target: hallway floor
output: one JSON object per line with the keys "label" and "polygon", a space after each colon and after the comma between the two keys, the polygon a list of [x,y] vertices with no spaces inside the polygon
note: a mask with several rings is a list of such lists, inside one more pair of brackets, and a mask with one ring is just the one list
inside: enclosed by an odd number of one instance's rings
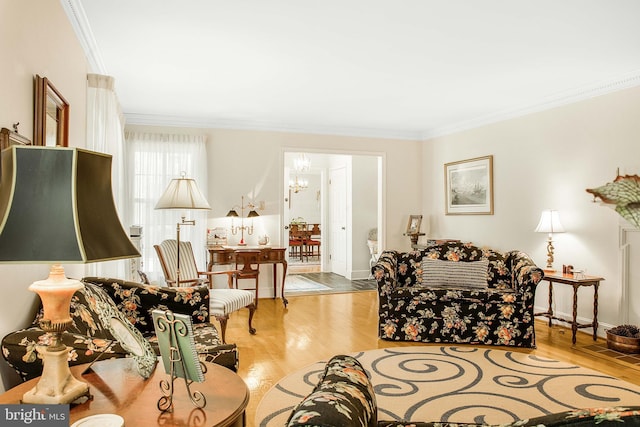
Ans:
{"label": "hallway floor", "polygon": [[328,287],[335,291],[339,291],[346,292],[353,291],[376,290],[377,286],[375,280],[349,280],[337,274],[329,272],[310,272],[299,274],[299,275]]}

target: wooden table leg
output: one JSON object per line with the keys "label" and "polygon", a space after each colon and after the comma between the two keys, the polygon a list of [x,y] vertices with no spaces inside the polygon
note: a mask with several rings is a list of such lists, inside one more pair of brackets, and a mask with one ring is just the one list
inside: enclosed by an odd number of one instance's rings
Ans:
{"label": "wooden table leg", "polygon": [[276,299],[277,297],[277,267],[278,263],[274,263],[272,264],[273,272],[273,287],[274,297],[272,298]]}
{"label": "wooden table leg", "polygon": [[553,326],[552,325],[553,313],[552,305],[553,301],[553,282],[549,280],[548,299],[548,309],[549,327]]}
{"label": "wooden table leg", "polygon": [[577,320],[577,295],[578,287],[580,286],[573,285],[573,298],[572,321],[572,343],[575,344],[576,342],[576,335],[578,327]]}
{"label": "wooden table leg", "polygon": [[281,295],[283,302],[285,308],[287,308],[288,301],[285,295],[285,282],[288,264],[286,260],[286,259],[282,261],[283,269],[282,280],[281,291]]}
{"label": "wooden table leg", "polygon": [[597,339],[597,333],[598,323],[597,319],[598,311],[598,294],[599,282],[595,282],[594,287],[594,304],[593,325],[593,340],[596,341]]}

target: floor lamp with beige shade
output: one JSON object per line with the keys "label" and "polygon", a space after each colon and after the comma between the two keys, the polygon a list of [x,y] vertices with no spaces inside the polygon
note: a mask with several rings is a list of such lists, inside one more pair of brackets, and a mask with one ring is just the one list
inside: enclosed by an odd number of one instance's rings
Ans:
{"label": "floor lamp with beige shade", "polygon": [[[180,178],[172,179],[165,191],[157,203],[154,209],[178,209],[187,210],[198,209],[210,210],[211,208],[203,194],[200,191],[194,179],[186,178],[186,174],[183,172]],[[185,220],[186,214],[181,215],[181,222],[177,222],[176,229],[177,251],[176,286],[180,286],[180,231],[181,225],[195,225],[195,220]]]}

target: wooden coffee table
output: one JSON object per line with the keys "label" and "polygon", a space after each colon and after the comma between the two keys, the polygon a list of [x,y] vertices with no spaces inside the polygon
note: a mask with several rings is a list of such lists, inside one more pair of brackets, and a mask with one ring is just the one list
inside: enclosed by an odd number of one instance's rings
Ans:
{"label": "wooden coffee table", "polygon": [[[163,413],[157,409],[157,403],[162,394],[159,385],[161,380],[168,378],[160,362],[149,379],[145,380],[137,372],[135,363],[132,359],[122,358],[97,362],[89,367],[89,363],[70,368],[75,376],[89,383],[92,399],[80,404],[72,404],[70,412],[70,424],[82,418],[92,415],[106,413],[116,413],[125,419],[125,426],[245,426],[245,409],[249,400],[249,389],[239,376],[228,369],[215,364],[206,363],[205,383],[192,383],[191,390],[203,392],[208,403],[201,409],[196,408],[190,400],[183,380],[179,379],[175,381],[174,408],[173,413]],[[38,379],[34,379],[15,387],[0,396],[0,404],[20,403],[23,394],[34,386]]]}

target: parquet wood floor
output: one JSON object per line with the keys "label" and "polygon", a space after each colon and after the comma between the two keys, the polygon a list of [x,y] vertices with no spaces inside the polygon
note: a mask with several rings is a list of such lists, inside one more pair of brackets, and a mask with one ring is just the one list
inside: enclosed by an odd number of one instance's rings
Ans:
{"label": "parquet wood floor", "polygon": [[[284,376],[319,360],[326,360],[334,355],[374,349],[428,344],[383,341],[377,338],[378,307],[376,290],[351,293],[289,297],[288,309],[284,308],[281,300],[261,299],[252,324],[257,328],[257,335],[250,335],[246,329],[248,309],[233,313],[228,323],[227,340],[238,345],[240,357],[239,374],[250,388],[251,396],[247,411],[247,426],[253,426],[256,408],[263,395]],[[591,335],[579,331],[576,345],[571,345],[571,330],[557,324],[549,328],[546,320],[536,320],[537,349],[523,349],[503,348],[511,351],[532,352],[540,356],[565,361],[601,372],[640,385],[640,373],[633,365],[618,362],[615,358],[601,357],[581,349],[594,344],[603,344],[605,340],[593,341]]]}

